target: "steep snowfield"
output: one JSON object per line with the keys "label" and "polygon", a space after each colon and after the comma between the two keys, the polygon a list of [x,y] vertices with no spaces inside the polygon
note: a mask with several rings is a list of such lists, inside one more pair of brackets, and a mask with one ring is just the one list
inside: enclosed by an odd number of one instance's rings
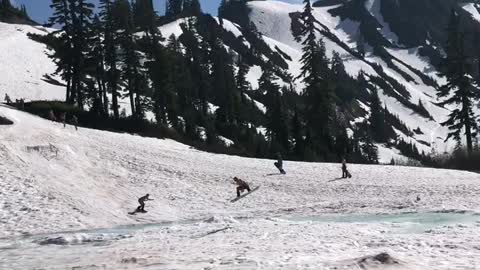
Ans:
{"label": "steep snowfield", "polygon": [[20,25],[0,23],[0,72],[1,76],[0,83],[0,97],[3,102],[6,92],[13,101],[23,98],[27,100],[63,100],[65,97],[65,87],[51,84],[42,80],[44,75],[50,75],[55,71],[56,67],[52,60],[47,57],[47,46],[29,39],[27,33],[43,34],[47,34],[49,30],[42,27],[36,27],[25,25]]}
{"label": "steep snowfield", "polygon": [[[170,140],[161,140],[107,132],[64,126],[0,105],[0,115],[13,120],[15,125],[0,127],[0,269],[63,269],[67,268],[110,269],[276,269],[353,269],[361,264],[364,269],[476,269],[480,264],[479,231],[480,227],[479,174],[465,172],[419,168],[354,165],[348,166],[354,177],[347,180],[338,178],[341,173],[339,164],[285,162],[286,176],[279,175],[271,161],[205,153]],[[242,177],[253,186],[261,186],[258,191],[233,204],[228,201],[235,196],[235,188],[230,179],[234,176]],[[154,200],[147,203],[148,214],[128,215],[137,205],[136,199],[148,192]],[[397,262],[377,268],[374,257],[366,259],[361,257],[378,254],[387,251]],[[421,197],[421,202],[414,202],[417,195]]]}

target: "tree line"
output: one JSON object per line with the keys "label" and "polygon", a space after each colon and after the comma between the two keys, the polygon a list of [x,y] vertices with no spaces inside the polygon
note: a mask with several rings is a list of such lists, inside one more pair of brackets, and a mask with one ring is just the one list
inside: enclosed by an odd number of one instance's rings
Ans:
{"label": "tree line", "polygon": [[[346,156],[353,162],[376,163],[378,159],[374,138],[385,122],[384,117],[372,114],[371,119],[380,128],[366,122],[354,128],[348,123],[354,116],[357,95],[363,95],[370,103],[380,102],[369,92],[371,87],[362,72],[356,79],[348,75],[339,54],[335,53],[331,59],[327,57],[325,44],[317,35],[310,1],[305,1],[305,9],[302,14],[302,24],[301,41],[303,46],[302,73],[298,79],[304,81],[305,89],[299,93],[287,85],[279,85],[279,76],[289,77],[275,65],[267,62],[261,62],[262,70],[258,89],[253,89],[247,78],[251,64],[261,58],[262,44],[242,55],[224,46],[223,27],[219,26],[216,19],[202,12],[198,0],[167,0],[166,17],[183,18],[181,25],[182,33],[164,38],[158,27],[162,18],[155,13],[152,0],[100,0],[98,13],[94,13],[94,6],[86,0],[52,0],[53,15],[50,19],[50,24],[59,25],[59,29],[43,40],[55,50],[51,56],[57,64],[57,73],[66,83],[66,102],[89,111],[93,115],[115,119],[126,117],[143,121],[148,111],[153,113],[156,123],[174,130],[190,141],[213,147],[222,144],[222,138],[228,138],[234,142],[233,146],[246,155],[258,157],[273,157],[279,152],[290,159],[316,161],[337,161]],[[257,37],[261,41],[260,35],[252,23],[242,28],[245,36]],[[132,112],[127,116],[122,113],[121,104],[127,100],[128,106],[122,105],[123,109],[128,109]],[[257,102],[265,105],[265,113],[261,107]]]}

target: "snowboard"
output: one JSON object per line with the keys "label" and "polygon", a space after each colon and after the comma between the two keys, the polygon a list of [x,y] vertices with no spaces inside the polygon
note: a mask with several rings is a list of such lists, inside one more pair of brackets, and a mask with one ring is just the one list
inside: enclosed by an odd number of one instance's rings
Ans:
{"label": "snowboard", "polygon": [[352,176],[350,172],[348,170],[347,172],[347,176],[348,178],[352,178]]}
{"label": "snowboard", "polygon": [[230,202],[233,202],[231,203],[238,201],[238,200],[243,198],[248,195],[259,189],[260,186],[258,186],[254,188],[249,192],[244,194],[231,200]]}
{"label": "snowboard", "polygon": [[132,212],[127,213],[130,215],[135,215],[137,213],[147,213],[147,211],[146,210],[140,211],[142,210],[136,210]]}

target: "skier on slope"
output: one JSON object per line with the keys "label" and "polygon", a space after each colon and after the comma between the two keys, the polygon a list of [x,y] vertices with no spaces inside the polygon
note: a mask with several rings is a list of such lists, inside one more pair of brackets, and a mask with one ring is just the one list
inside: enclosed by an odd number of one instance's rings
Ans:
{"label": "skier on slope", "polygon": [[275,167],[277,167],[277,169],[281,172],[279,173],[286,174],[286,173],[283,169],[283,162],[281,154],[278,151],[277,153],[277,162],[274,163]]}
{"label": "skier on slope", "polygon": [[138,201],[140,205],[137,207],[136,211],[138,212],[142,212],[146,211],[144,209],[145,205],[145,201],[150,201],[154,200],[149,198],[149,194],[147,194],[144,196],[139,198]]}
{"label": "skier on slope", "polygon": [[237,197],[240,197],[240,194],[245,190],[247,190],[249,192],[251,191],[250,186],[244,181],[236,177],[233,178],[233,179],[237,186],[236,191],[237,189]]}

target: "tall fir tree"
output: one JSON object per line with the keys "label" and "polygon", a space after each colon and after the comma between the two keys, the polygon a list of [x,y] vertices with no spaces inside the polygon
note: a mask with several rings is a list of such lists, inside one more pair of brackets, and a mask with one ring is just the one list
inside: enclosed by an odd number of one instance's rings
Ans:
{"label": "tall fir tree", "polygon": [[202,10],[201,7],[199,0],[189,0],[184,3],[184,12],[186,16],[198,16],[202,14]]}
{"label": "tall fir tree", "polygon": [[380,100],[378,95],[378,91],[375,87],[372,90],[370,102],[370,107],[371,113],[369,121],[370,121],[370,126],[372,131],[373,137],[377,142],[386,142],[387,138],[386,139],[385,120],[385,114]]}
{"label": "tall fir tree", "polygon": [[142,105],[138,101],[142,93],[139,81],[142,77],[142,67],[140,63],[140,56],[137,49],[137,42],[135,36],[135,32],[134,17],[132,9],[128,0],[117,0],[114,4],[114,16],[116,24],[118,28],[117,32],[119,37],[118,41],[120,50],[120,59],[123,65],[120,70],[122,79],[125,83],[128,97],[130,101],[131,110],[133,117],[142,118],[141,113],[142,109],[136,107]]}
{"label": "tall fir tree", "polygon": [[117,31],[118,27],[115,22],[113,10],[114,6],[114,0],[100,0],[100,18],[103,25],[102,29],[104,38],[103,43],[104,43],[106,71],[107,88],[112,98],[112,102],[111,109],[112,109],[114,118],[117,119],[120,117],[118,99],[120,94],[119,91],[120,78],[121,74],[118,68],[118,64],[119,60],[117,48],[118,40],[118,35]]}
{"label": "tall fir tree", "polygon": [[448,27],[448,37],[446,47],[446,57],[442,59],[440,69],[440,75],[446,77],[447,83],[439,88],[437,95],[440,98],[445,99],[439,104],[444,105],[454,105],[455,107],[449,115],[449,119],[441,124],[448,127],[450,131],[446,139],[454,138],[460,144],[462,140],[461,132],[464,131],[468,155],[471,155],[473,148],[473,140],[477,135],[478,127],[473,110],[473,103],[478,97],[473,86],[474,82],[470,75],[471,69],[465,53],[464,42],[464,34],[460,32],[460,17],[453,8],[450,15]]}
{"label": "tall fir tree", "polygon": [[147,36],[152,35],[158,35],[159,33],[156,23],[157,17],[152,0],[137,0],[134,2],[133,11],[134,23],[137,30],[144,32]]}
{"label": "tall fir tree", "polygon": [[238,59],[237,63],[238,69],[236,76],[236,81],[237,87],[241,96],[241,100],[245,105],[246,101],[246,94],[251,88],[250,83],[248,82],[246,77],[249,71],[249,67],[244,61],[243,57],[239,56]]}
{"label": "tall fir tree", "polygon": [[280,87],[274,82],[275,80],[272,71],[268,68],[266,68],[259,80],[259,89],[263,92],[265,92],[266,120],[267,136],[269,137],[271,153],[282,152],[289,152],[290,148],[289,143],[288,119],[280,91]]}
{"label": "tall fir tree", "polygon": [[73,45],[72,40],[73,32],[71,14],[69,10],[69,5],[67,0],[52,0],[50,7],[53,11],[53,15],[49,19],[50,24],[54,25],[55,24],[60,26],[59,30],[53,32],[52,35],[56,35],[60,45],[56,48],[55,53],[50,57],[56,59],[57,65],[56,74],[60,74],[66,83],[66,100],[68,103],[71,99],[72,72],[73,66],[71,55],[72,55]]}
{"label": "tall fir tree", "polygon": [[322,40],[317,41],[316,32],[316,22],[310,0],[304,0],[305,7],[302,16],[302,25],[300,38],[303,38],[302,45],[303,54],[301,60],[302,66],[300,75],[305,83],[304,96],[306,106],[305,113],[306,126],[308,130],[307,134],[309,138],[308,142],[313,151],[325,157],[325,159],[331,148],[331,124],[335,112],[334,108],[332,88],[329,84],[329,71],[325,45]]}
{"label": "tall fir tree", "polygon": [[9,9],[13,8],[12,7],[10,0],[2,0],[1,5],[2,8],[6,10]]}
{"label": "tall fir tree", "polygon": [[184,0],[166,0],[166,16],[170,18],[173,18],[181,14],[183,10],[184,2]]}
{"label": "tall fir tree", "polygon": [[[94,101],[93,104],[92,109],[99,114],[106,116],[109,114],[108,107],[109,101],[107,93],[106,85],[105,68],[105,60],[104,53],[105,53],[103,41],[104,37],[104,32],[102,24],[98,15],[95,15],[92,25],[93,37],[91,41],[91,46],[92,48],[87,56],[88,65],[89,69],[89,74],[96,82],[98,91],[94,91],[91,97]],[[91,89],[95,89],[94,87]]]}

